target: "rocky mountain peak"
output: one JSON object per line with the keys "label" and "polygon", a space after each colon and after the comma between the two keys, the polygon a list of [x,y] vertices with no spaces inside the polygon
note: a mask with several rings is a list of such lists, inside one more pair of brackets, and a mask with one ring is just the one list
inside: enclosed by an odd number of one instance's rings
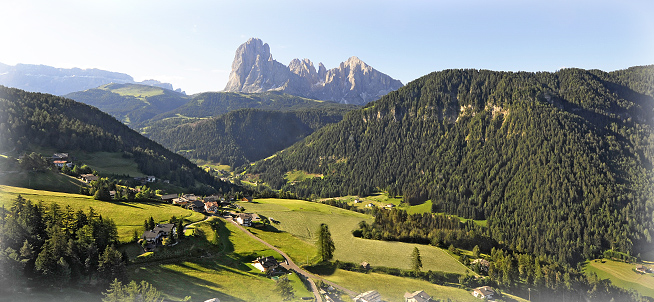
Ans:
{"label": "rocky mountain peak", "polygon": [[317,72],[313,63],[308,59],[294,59],[286,66],[274,60],[268,45],[259,39],[253,37],[237,48],[229,80],[224,91],[235,92],[262,92],[274,90],[305,97],[351,104],[365,104],[401,87],[402,83],[374,69],[355,56],[351,57],[336,68],[328,70],[323,64],[319,63]]}

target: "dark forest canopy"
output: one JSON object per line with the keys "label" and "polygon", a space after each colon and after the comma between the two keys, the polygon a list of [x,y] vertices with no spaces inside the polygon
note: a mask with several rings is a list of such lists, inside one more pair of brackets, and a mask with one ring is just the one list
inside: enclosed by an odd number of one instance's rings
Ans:
{"label": "dark forest canopy", "polygon": [[208,194],[218,190],[229,191],[235,186],[216,179],[185,158],[166,149],[160,145],[144,137],[107,114],[91,106],[53,95],[29,92],[0,86],[0,151],[19,155],[34,149],[49,148],[65,152],[79,151],[94,152],[122,152],[125,157],[133,158],[142,173],[155,176],[160,179],[165,179],[186,188]]}
{"label": "dark forest canopy", "polygon": [[334,104],[334,108],[317,108],[286,112],[278,111],[267,111],[255,109],[242,109],[230,112],[215,118],[188,123],[173,127],[153,127],[149,137],[172,150],[192,159],[199,159],[236,166],[262,159],[290,146],[323,126],[340,121],[346,112],[353,109],[352,106],[346,106]]}
{"label": "dark forest canopy", "polygon": [[[386,190],[392,195],[403,195],[405,201],[413,204],[432,199],[434,211],[487,220],[490,238],[516,252],[553,256],[561,262],[571,262],[600,255],[603,250],[612,249],[634,255],[648,250],[652,243],[654,200],[652,162],[654,158],[653,107],[654,65],[606,73],[596,70],[564,69],[557,72],[496,72],[484,70],[448,70],[427,75],[359,110],[349,112],[341,122],[323,128],[273,157],[259,162],[248,170],[273,186],[305,196],[315,194],[324,197],[352,194],[365,195],[378,190]],[[284,172],[300,170],[325,176],[294,183],[285,183]]]}

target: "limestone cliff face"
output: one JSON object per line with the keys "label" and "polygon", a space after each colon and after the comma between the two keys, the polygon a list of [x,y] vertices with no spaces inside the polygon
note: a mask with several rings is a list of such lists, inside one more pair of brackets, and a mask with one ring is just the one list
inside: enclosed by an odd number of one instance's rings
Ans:
{"label": "limestone cliff face", "polygon": [[271,54],[268,44],[263,43],[260,39],[252,38],[237,49],[230,76],[229,81],[224,90],[230,92],[249,92],[281,91],[291,94],[305,97],[342,103],[361,105],[377,99],[386,94],[403,86],[401,82],[376,70],[356,57],[352,57],[338,67],[328,71],[321,62],[317,70],[312,62],[307,59],[294,59],[286,66],[274,60]]}

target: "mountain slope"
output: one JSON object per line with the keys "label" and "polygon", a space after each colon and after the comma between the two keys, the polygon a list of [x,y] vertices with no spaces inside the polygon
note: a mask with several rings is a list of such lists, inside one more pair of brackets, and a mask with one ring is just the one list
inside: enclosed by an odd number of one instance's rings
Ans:
{"label": "mountain slope", "polygon": [[333,104],[333,108],[328,107],[286,112],[278,111],[266,111],[255,109],[241,109],[210,119],[187,123],[174,127],[166,127],[156,126],[151,129],[150,138],[162,144],[171,150],[184,155],[189,158],[207,160],[213,162],[228,164],[233,167],[265,158],[295,143],[323,126],[340,121],[346,112],[353,109],[352,107]]}
{"label": "mountain slope", "polygon": [[[28,91],[48,93],[58,95],[63,95],[69,93],[93,88],[110,83],[136,83],[132,77],[126,74],[96,69],[90,69],[70,68],[72,69],[59,68],[43,65],[19,64],[12,66],[0,63],[0,85],[17,88]],[[168,83],[164,83],[154,80],[147,80],[139,83],[145,85],[154,86],[170,90],[173,90],[173,86]],[[175,90],[182,93],[180,89]]]}
{"label": "mountain slope", "polygon": [[258,39],[252,38],[237,48],[229,80],[224,90],[228,92],[246,92],[251,93],[271,91],[281,91],[286,93],[315,99],[326,100],[342,103],[361,105],[375,100],[391,91],[402,87],[402,83],[376,70],[356,57],[352,57],[335,68],[328,70],[320,63],[317,71],[312,61],[306,60],[293,59],[287,67],[273,59],[269,46]]}
{"label": "mountain slope", "polygon": [[122,122],[134,128],[138,128],[140,124],[152,118],[157,115],[173,110],[187,103],[191,98],[180,93],[157,87],[135,84],[116,84],[112,83],[95,88],[66,94],[65,97],[96,107],[103,111],[115,117]]}
{"label": "mountain slope", "polygon": [[141,172],[168,180],[183,187],[207,193],[218,190],[228,191],[235,186],[217,180],[189,161],[181,156],[169,151],[160,145],[142,136],[107,114],[87,105],[68,99],[47,94],[35,93],[0,86],[0,151],[19,155],[34,148],[50,148],[67,152],[78,150],[89,152],[105,151],[110,152],[122,152],[125,157],[133,158]]}
{"label": "mountain slope", "polygon": [[[609,248],[633,254],[646,250],[651,243],[654,202],[652,162],[654,156],[653,107],[651,75],[654,67],[648,66],[610,73],[594,70],[565,69],[555,73],[515,73],[469,70],[448,70],[427,75],[359,110],[352,111],[339,123],[317,131],[302,141],[266,160],[259,162],[248,170],[274,186],[306,196],[313,193],[324,197],[349,194],[365,195],[378,188],[402,195],[407,202],[418,203],[431,198],[435,211],[456,214],[468,218],[487,219],[489,234],[503,246],[515,251],[552,256],[564,263],[594,256]],[[326,175],[294,184],[284,184],[283,174],[293,170]]]}

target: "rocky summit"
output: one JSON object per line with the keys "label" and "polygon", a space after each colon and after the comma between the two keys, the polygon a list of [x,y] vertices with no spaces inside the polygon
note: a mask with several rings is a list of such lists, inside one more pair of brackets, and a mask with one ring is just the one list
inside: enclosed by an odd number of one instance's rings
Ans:
{"label": "rocky summit", "polygon": [[251,93],[271,91],[280,91],[290,94],[315,99],[332,101],[341,103],[362,105],[378,99],[382,96],[403,86],[401,82],[373,68],[354,56],[343,62],[336,68],[328,70],[320,62],[317,69],[309,59],[294,59],[286,66],[273,59],[269,45],[256,38],[251,38],[237,49],[229,80],[224,90],[228,92],[242,92]]}

